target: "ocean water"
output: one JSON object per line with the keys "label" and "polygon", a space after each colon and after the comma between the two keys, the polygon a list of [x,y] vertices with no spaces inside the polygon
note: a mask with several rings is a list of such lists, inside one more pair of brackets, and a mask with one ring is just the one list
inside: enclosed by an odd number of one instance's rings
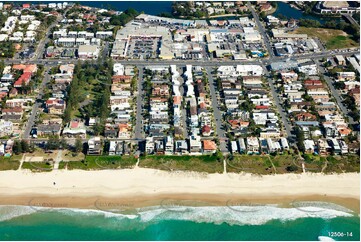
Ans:
{"label": "ocean water", "polygon": [[216,207],[206,206],[200,207],[178,206],[155,206],[138,209],[130,214],[122,214],[118,212],[95,210],[71,209],[57,209],[22,206],[0,206],[0,240],[161,240],[224,240],[228,241],[237,240],[271,240],[275,241],[290,240],[317,240],[318,236],[329,236],[329,232],[353,233],[351,237],[346,235],[332,238],[339,241],[346,240],[360,241],[360,216],[347,209],[334,204],[316,203],[306,203],[288,208],[282,208],[275,205],[249,206],[223,206]]}

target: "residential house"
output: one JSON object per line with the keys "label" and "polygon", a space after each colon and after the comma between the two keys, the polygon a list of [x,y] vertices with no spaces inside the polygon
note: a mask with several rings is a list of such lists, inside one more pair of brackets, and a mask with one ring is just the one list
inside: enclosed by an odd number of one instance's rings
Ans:
{"label": "residential house", "polygon": [[210,136],[211,135],[211,131],[212,131],[210,126],[208,125],[204,125],[202,128],[202,135],[205,136]]}
{"label": "residential house", "polygon": [[75,65],[73,64],[67,64],[65,65],[60,65],[59,69],[61,74],[64,74],[72,76],[74,71]]}
{"label": "residential house", "polygon": [[338,65],[343,65],[341,66],[346,65],[346,61],[344,57],[341,55],[336,55],[335,58],[337,62]]}
{"label": "residential house", "polygon": [[215,142],[211,140],[204,140],[202,141],[203,145],[203,153],[206,154],[212,154],[216,152],[217,150],[217,146]]}
{"label": "residential house", "polygon": [[100,137],[93,137],[88,140],[88,147],[87,154],[90,155],[101,155],[102,153],[102,143]]}
{"label": "residential house", "polygon": [[356,77],[356,76],[355,72],[337,72],[337,76],[336,81],[354,81]]}
{"label": "residential house", "polygon": [[315,149],[315,144],[313,140],[304,140],[303,144],[304,142],[305,152],[308,153],[314,153]]}
{"label": "residential house", "polygon": [[312,113],[305,112],[301,112],[295,115],[295,119],[298,121],[316,121],[317,119],[316,115],[310,114]]}
{"label": "residential house", "polygon": [[173,155],[174,151],[174,141],[173,137],[169,136],[166,136],[165,141],[165,154],[168,155]]}
{"label": "residential house", "polygon": [[321,155],[328,155],[331,147],[330,147],[326,141],[322,139],[318,139],[317,143],[318,149],[318,153]]}
{"label": "residential house", "polygon": [[104,132],[104,136],[107,138],[114,138],[118,137],[118,132],[119,134],[118,126],[116,125],[114,125],[107,123],[106,122]]}
{"label": "residential house", "polygon": [[341,154],[347,154],[348,152],[348,146],[344,140],[337,140],[339,141],[339,145],[341,150]]}
{"label": "residential house", "polygon": [[193,135],[189,136],[189,138],[190,146],[189,144],[190,150],[190,152],[193,153],[200,153],[202,149],[202,144],[200,138],[200,136],[196,135]]}
{"label": "residential house", "polygon": [[123,153],[123,151],[124,141],[110,141],[109,148],[109,155],[111,156],[118,155],[122,155]]}
{"label": "residential house", "polygon": [[120,123],[118,126],[118,130],[119,130],[118,134],[118,138],[127,139],[129,139],[131,135],[131,128],[129,124],[127,123]]}
{"label": "residential house", "polygon": [[86,138],[86,130],[84,122],[79,120],[73,120],[68,123],[64,129],[62,135],[68,138],[78,138],[76,137],[82,138]]}
{"label": "residential house", "polygon": [[60,136],[61,128],[61,123],[48,123],[46,124],[41,124],[37,125],[37,136],[42,137],[52,135]]}
{"label": "residential house", "polygon": [[48,111],[48,113],[52,114],[56,114],[61,115],[64,113],[66,106],[66,104],[64,100],[62,99],[53,98],[49,98],[46,102],[46,107]]}
{"label": "residential house", "polygon": [[0,137],[8,136],[12,135],[13,131],[13,123],[11,121],[7,121],[3,119],[0,119]]}
{"label": "residential house", "polygon": [[157,137],[155,138],[154,139],[154,149],[156,154],[160,155],[164,155],[165,153],[165,143],[163,137]]}
{"label": "residential house", "polygon": [[154,145],[155,147],[154,138],[152,137],[146,137],[146,144],[145,151],[146,149],[146,154],[153,154],[154,152]]}
{"label": "residential house", "polygon": [[25,85],[25,86],[29,84],[31,79],[32,74],[28,72],[25,73],[24,73],[14,82],[13,86],[17,88],[20,88]]}
{"label": "residential house", "polygon": [[339,142],[338,143],[337,139],[333,138],[334,139],[328,139],[328,142],[332,149],[335,154],[341,154],[341,148]]}
{"label": "residential house", "polygon": [[15,107],[13,108],[6,108],[1,110],[2,112],[2,119],[6,120],[7,121],[9,120],[17,123],[21,122],[23,115],[23,109],[20,107]]}
{"label": "residential house", "polygon": [[9,93],[9,97],[11,98],[15,98],[18,94],[18,92],[17,88],[12,88]]}
{"label": "residential house", "polygon": [[282,137],[280,140],[281,144],[283,150],[289,150],[289,146],[288,142],[286,138]]}
{"label": "residential house", "polygon": [[298,74],[296,72],[292,71],[286,72],[285,71],[280,73],[281,77],[282,80],[286,83],[290,83],[296,81],[297,81],[298,77]]}
{"label": "residential house", "polygon": [[14,142],[14,141],[10,139],[6,141],[4,155],[6,157],[10,157],[12,155]]}
{"label": "residential house", "polygon": [[243,138],[239,138],[238,141],[239,151],[242,155],[243,154],[247,152],[247,150],[244,139]]}
{"label": "residential house", "polygon": [[247,154],[259,154],[260,150],[259,151],[260,147],[259,142],[257,137],[248,137],[246,138],[247,146]]}

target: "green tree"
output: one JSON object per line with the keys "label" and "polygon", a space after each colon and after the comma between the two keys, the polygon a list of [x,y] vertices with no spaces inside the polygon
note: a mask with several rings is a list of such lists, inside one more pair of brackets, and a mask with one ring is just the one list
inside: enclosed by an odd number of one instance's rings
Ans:
{"label": "green tree", "polygon": [[29,147],[28,141],[27,143],[25,140],[22,140],[21,143],[21,148],[23,152],[29,152],[30,148]]}
{"label": "green tree", "polygon": [[104,130],[104,126],[98,122],[93,126],[93,131],[95,135],[99,135],[103,133]]}
{"label": "green tree", "polygon": [[82,151],[83,147],[83,143],[81,139],[79,138],[77,138],[75,142],[75,146],[74,148],[75,152],[80,153]]}
{"label": "green tree", "polygon": [[345,87],[345,83],[340,81],[339,82],[335,82],[334,85],[336,89],[344,89]]}
{"label": "green tree", "polygon": [[285,169],[289,172],[297,171],[298,169],[298,167],[297,166],[292,164],[292,165],[289,166]]}
{"label": "green tree", "polygon": [[54,150],[59,149],[60,145],[60,141],[58,136],[54,135],[53,135],[49,137],[46,147],[46,149],[50,150]]}
{"label": "green tree", "polygon": [[298,149],[303,152],[305,151],[304,142],[304,134],[300,128],[296,126],[295,131],[297,142]]}
{"label": "green tree", "polygon": [[71,107],[66,107],[66,108],[63,115],[63,122],[65,123],[69,123],[71,120]]}
{"label": "green tree", "polygon": [[67,149],[68,148],[68,144],[66,140],[63,138],[60,140],[60,147],[63,149]]}
{"label": "green tree", "polygon": [[19,140],[15,140],[13,147],[13,152],[17,155],[23,152],[22,148],[21,143]]}

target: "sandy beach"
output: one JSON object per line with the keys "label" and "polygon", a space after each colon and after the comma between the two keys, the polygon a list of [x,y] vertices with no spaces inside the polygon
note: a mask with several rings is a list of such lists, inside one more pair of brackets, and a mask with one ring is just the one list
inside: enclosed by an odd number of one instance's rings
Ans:
{"label": "sandy beach", "polygon": [[164,204],[193,205],[245,205],[253,203],[269,204],[274,203],[287,205],[292,202],[303,201],[322,201],[333,202],[347,207],[359,213],[360,179],[359,173],[354,173],[327,175],[311,173],[301,174],[289,174],[262,176],[247,174],[205,174],[193,172],[171,172],[142,168],[131,169],[92,171],[80,171],[80,170],[33,173],[29,171],[0,171],[0,205],[21,205],[80,208],[96,208],[105,210],[109,207],[135,207]]}

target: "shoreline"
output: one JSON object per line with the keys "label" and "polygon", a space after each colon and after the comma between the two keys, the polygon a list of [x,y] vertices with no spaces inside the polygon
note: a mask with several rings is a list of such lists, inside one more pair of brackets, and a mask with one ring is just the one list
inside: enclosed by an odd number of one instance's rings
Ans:
{"label": "shoreline", "polygon": [[0,206],[27,206],[37,210],[39,206],[50,209],[84,209],[97,210],[105,212],[114,212],[114,213],[134,210],[138,208],[144,208],[156,206],[167,209],[183,206],[189,206],[193,207],[208,206],[230,207],[237,206],[249,206],[253,207],[271,205],[276,205],[282,208],[296,208],[300,206],[294,204],[305,202],[322,202],[335,204],[351,210],[356,214],[360,214],[359,200],[354,198],[316,195],[284,196],[279,196],[276,198],[268,196],[257,196],[239,195],[219,194],[215,196],[212,194],[159,194],[155,196],[150,196],[146,195],[142,196],[120,197],[88,196],[90,197],[74,196],[48,196],[33,194],[34,195],[0,196]]}
{"label": "shoreline", "polygon": [[204,174],[193,172],[170,172],[144,168],[136,168],[136,169],[89,171],[74,170],[70,171],[57,171],[42,173],[34,173],[27,171],[0,171],[0,205],[16,205],[53,207],[76,208],[107,210],[127,207],[132,208],[145,207],[166,204],[192,206],[226,206],[230,204],[244,206],[258,204],[278,204],[285,207],[293,206],[289,203],[297,201],[321,201],[339,204],[359,214],[360,210],[360,173],[351,173],[327,175],[310,173],[302,174],[287,174],[260,176],[245,173],[241,174],[230,173],[226,174]]}

